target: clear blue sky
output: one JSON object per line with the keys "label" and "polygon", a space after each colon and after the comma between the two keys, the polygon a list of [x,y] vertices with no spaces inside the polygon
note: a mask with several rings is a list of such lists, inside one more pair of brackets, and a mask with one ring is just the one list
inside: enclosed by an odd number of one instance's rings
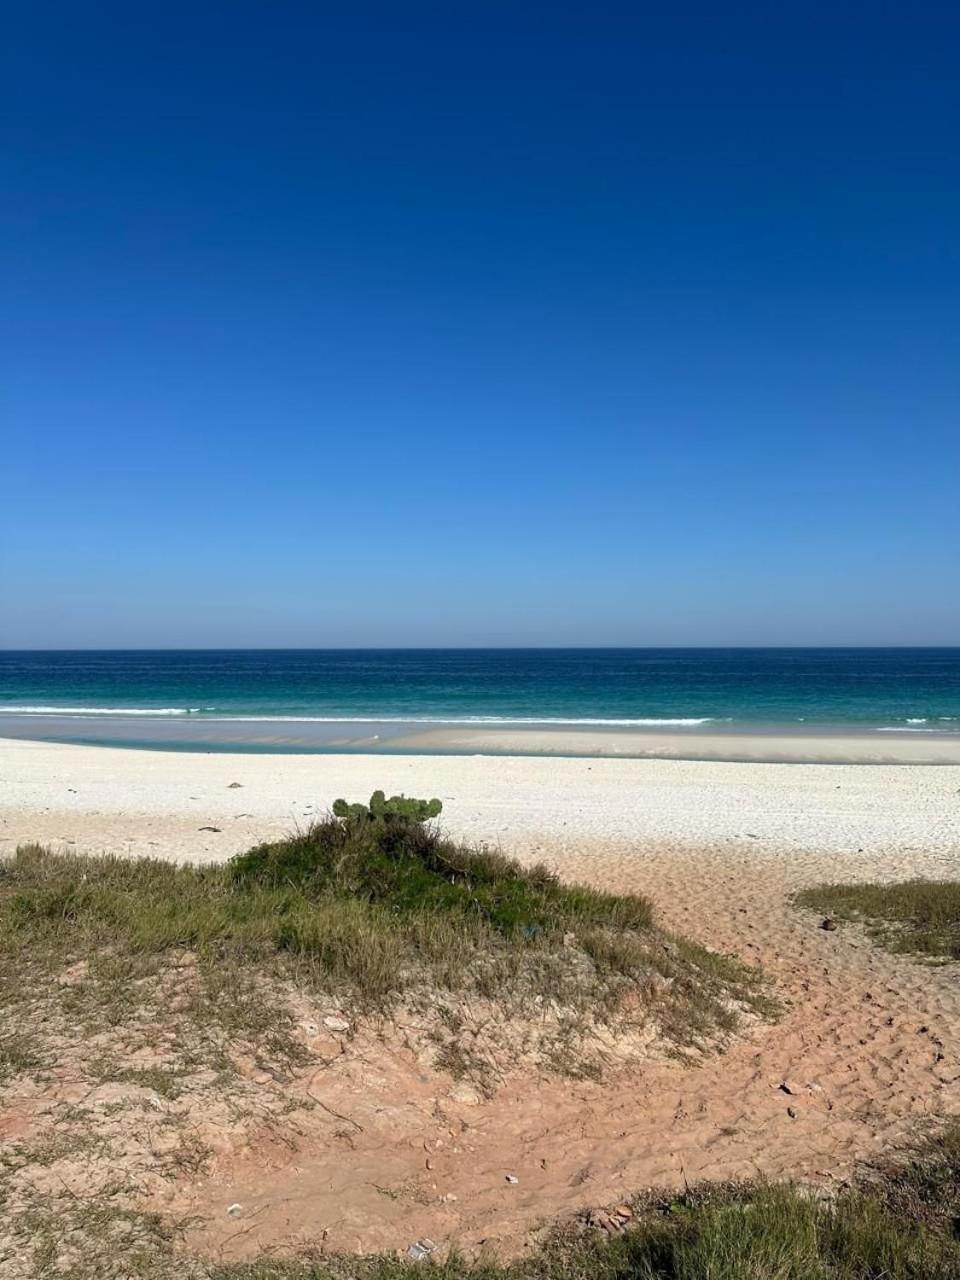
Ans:
{"label": "clear blue sky", "polygon": [[5,7],[2,65],[0,644],[8,646],[858,643],[960,643],[960,9],[954,4],[367,4],[200,2],[36,3]]}

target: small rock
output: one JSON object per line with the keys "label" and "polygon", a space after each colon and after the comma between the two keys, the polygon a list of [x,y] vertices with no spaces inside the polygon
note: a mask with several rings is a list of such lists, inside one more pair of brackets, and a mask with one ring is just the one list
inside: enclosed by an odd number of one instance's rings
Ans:
{"label": "small rock", "polygon": [[481,1102],[481,1097],[478,1091],[465,1083],[460,1083],[450,1090],[448,1096],[452,1101],[471,1106],[479,1106]]}
{"label": "small rock", "polygon": [[215,826],[209,825],[201,826],[198,830],[202,832],[208,832],[219,833],[223,830]]}
{"label": "small rock", "polygon": [[780,1091],[788,1095],[794,1095],[798,1092],[796,1087],[788,1081],[782,1081],[778,1087]]}
{"label": "small rock", "polygon": [[792,1106],[787,1106],[787,1112],[788,1116],[793,1119],[796,1119],[798,1114],[796,1109]]}
{"label": "small rock", "polygon": [[826,917],[821,924],[821,929],[827,931],[835,931],[837,927],[836,921],[829,917]]}
{"label": "small rock", "polygon": [[227,1207],[227,1213],[232,1216],[238,1215],[242,1210],[241,1204],[237,1203],[233,1203]]}
{"label": "small rock", "polygon": [[422,1261],[428,1257],[434,1248],[433,1242],[426,1239],[423,1239],[411,1244],[406,1251],[409,1258],[416,1262]]}
{"label": "small rock", "polygon": [[616,1206],[614,1213],[619,1217],[626,1219],[630,1219],[633,1215],[633,1209],[628,1205],[623,1204]]}
{"label": "small rock", "polygon": [[241,789],[243,784],[239,783],[235,781],[228,784],[228,789]]}
{"label": "small rock", "polygon": [[331,1015],[324,1018],[324,1024],[328,1029],[343,1032],[350,1030],[350,1025],[348,1021],[338,1016]]}
{"label": "small rock", "polygon": [[505,1175],[505,1180],[508,1184],[515,1185],[519,1183],[519,1178],[515,1175],[509,1173]]}

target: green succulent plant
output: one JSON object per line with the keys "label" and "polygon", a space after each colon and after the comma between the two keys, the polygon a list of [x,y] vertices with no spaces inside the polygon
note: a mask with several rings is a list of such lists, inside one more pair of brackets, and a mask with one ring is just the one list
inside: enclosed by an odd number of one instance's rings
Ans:
{"label": "green succulent plant", "polygon": [[383,790],[377,790],[373,794],[368,805],[357,803],[349,803],[342,799],[337,799],[332,806],[332,812],[338,818],[370,821],[375,820],[388,821],[392,819],[400,818],[416,822],[423,822],[438,816],[442,809],[442,802],[436,798],[428,800],[396,795],[387,799]]}

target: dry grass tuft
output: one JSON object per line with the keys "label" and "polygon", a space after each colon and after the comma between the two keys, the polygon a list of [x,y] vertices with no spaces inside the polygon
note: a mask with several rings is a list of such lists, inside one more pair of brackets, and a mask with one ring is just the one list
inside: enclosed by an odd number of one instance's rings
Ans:
{"label": "dry grass tuft", "polygon": [[898,883],[842,883],[821,885],[798,893],[795,898],[797,905],[815,910],[835,920],[861,922],[875,941],[894,952],[917,954],[933,960],[960,960],[960,882],[917,879]]}

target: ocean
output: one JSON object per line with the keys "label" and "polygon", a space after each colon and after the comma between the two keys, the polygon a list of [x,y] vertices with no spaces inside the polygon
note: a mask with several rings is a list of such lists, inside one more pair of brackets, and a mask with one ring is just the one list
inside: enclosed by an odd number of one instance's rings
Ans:
{"label": "ocean", "polygon": [[0,735],[207,749],[331,750],[399,735],[407,726],[492,724],[585,725],[689,731],[863,731],[941,734],[960,734],[960,648],[889,648],[705,649],[609,649],[0,651]]}

